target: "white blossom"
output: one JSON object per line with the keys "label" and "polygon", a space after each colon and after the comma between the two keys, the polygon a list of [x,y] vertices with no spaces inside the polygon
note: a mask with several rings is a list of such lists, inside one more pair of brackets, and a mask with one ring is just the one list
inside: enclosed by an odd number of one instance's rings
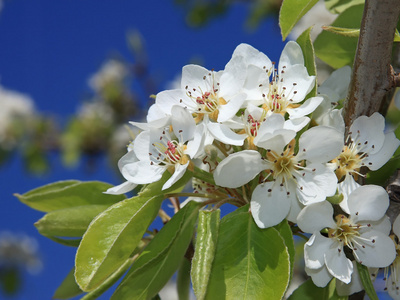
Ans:
{"label": "white blossom", "polygon": [[343,209],[348,213],[347,202],[347,196],[360,185],[356,181],[359,176],[365,176],[360,173],[360,167],[366,167],[373,171],[377,170],[383,166],[392,156],[400,144],[400,142],[393,132],[384,133],[385,121],[383,116],[376,112],[369,117],[365,116],[361,116],[356,119],[351,126],[344,146],[341,154],[334,160],[332,165],[339,180],[339,192],[344,195],[344,199],[340,204]]}
{"label": "white blossom", "polygon": [[214,178],[217,185],[233,188],[242,186],[259,175],[260,184],[254,189],[251,200],[251,209],[253,217],[258,226],[262,228],[273,226],[280,223],[285,217],[294,222],[303,205],[323,201],[326,197],[335,194],[337,181],[333,172],[324,163],[339,153],[342,146],[342,135],[334,129],[321,126],[312,128],[304,133],[299,140],[299,152],[295,154],[295,140],[292,140],[295,135],[294,131],[283,129],[283,116],[281,121],[281,126],[270,127],[276,129],[259,136],[260,138],[255,144],[260,145],[267,150],[265,158],[256,150],[246,150],[229,155],[219,164],[214,173]]}
{"label": "white blossom", "polygon": [[313,234],[304,247],[304,253],[306,272],[310,275],[317,286],[325,286],[333,276],[347,284],[351,281],[351,275],[353,271],[353,264],[346,256],[345,247],[351,251],[355,260],[368,267],[386,267],[394,260],[396,253],[394,245],[391,239],[388,235],[390,230],[390,222],[385,214],[389,204],[388,196],[385,190],[378,186],[369,185],[360,187],[351,193],[348,199],[349,215],[339,214],[334,217],[332,205],[326,201],[309,205],[300,212],[297,219],[298,226],[305,232]]}

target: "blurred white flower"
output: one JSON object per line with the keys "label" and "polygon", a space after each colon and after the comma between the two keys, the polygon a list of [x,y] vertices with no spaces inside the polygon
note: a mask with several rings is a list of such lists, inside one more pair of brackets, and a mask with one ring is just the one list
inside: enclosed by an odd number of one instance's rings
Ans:
{"label": "blurred white flower", "polygon": [[79,108],[77,114],[78,119],[100,119],[105,123],[111,123],[113,119],[113,111],[107,104],[100,102],[86,102],[88,103],[83,103]]}
{"label": "blurred white flower", "polygon": [[31,118],[35,114],[34,103],[32,98],[25,94],[3,88],[1,85],[0,87],[0,143],[3,148],[9,149],[13,147],[15,142],[14,138],[9,134],[10,128],[15,121],[22,120],[26,121],[27,118]]}
{"label": "blurred white flower", "polygon": [[113,83],[117,83],[123,81],[129,73],[129,71],[125,65],[119,61],[114,59],[111,59],[103,64],[99,71],[91,76],[88,81],[89,85],[94,91],[99,92],[103,90],[108,84]]}
{"label": "blurred white flower", "polygon": [[38,255],[38,245],[37,241],[33,238],[23,234],[14,234],[8,231],[2,231],[0,234],[0,268],[4,267],[9,268],[21,267],[25,269],[32,274],[36,274],[41,271],[42,267],[42,262]]}

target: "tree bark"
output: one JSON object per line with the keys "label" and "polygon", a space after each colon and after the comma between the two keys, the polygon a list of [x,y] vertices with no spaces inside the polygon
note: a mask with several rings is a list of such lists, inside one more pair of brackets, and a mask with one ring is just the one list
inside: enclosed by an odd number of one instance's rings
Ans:
{"label": "tree bark", "polygon": [[360,31],[359,41],[353,66],[352,78],[347,98],[344,105],[344,118],[347,130],[357,117],[364,115],[368,116],[378,111],[385,114],[396,84],[394,72],[391,66],[392,49],[395,30],[398,20],[400,12],[400,0],[366,0],[364,10]]}

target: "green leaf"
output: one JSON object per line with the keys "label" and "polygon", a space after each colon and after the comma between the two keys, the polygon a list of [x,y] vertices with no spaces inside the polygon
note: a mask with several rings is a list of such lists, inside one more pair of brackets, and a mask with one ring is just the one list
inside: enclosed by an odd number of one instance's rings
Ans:
{"label": "green leaf", "polygon": [[189,300],[190,298],[190,290],[191,282],[190,278],[191,262],[185,257],[184,256],[178,270],[176,285],[177,284],[178,299],[181,300]]}
{"label": "green leaf", "polygon": [[52,183],[32,190],[22,195],[16,194],[15,195],[20,201],[34,209],[45,212],[72,207],[95,204],[106,205],[110,206],[111,205],[126,198],[124,195],[112,195],[104,194],[105,190],[113,186],[107,183],[96,181],[83,182],[75,180],[69,180]]}
{"label": "green leaf", "polygon": [[213,262],[212,269],[207,292],[205,299],[281,299],[284,295],[289,282],[290,267],[289,254],[283,238],[275,228],[260,229],[255,223],[246,205],[223,218],[220,223],[217,248],[215,258]]}
{"label": "green leaf", "polygon": [[[296,41],[300,46],[302,50],[304,58],[305,66],[307,69],[309,75],[311,76],[315,76],[317,75],[317,71],[315,61],[315,56],[314,49],[311,38],[310,34],[312,29],[312,27],[310,27],[301,34]],[[311,97],[315,97],[317,94],[317,83],[315,78],[315,83],[314,87],[306,97],[305,99],[307,99]]]}
{"label": "green leaf", "polygon": [[46,237],[60,244],[67,246],[73,247],[77,247],[80,245],[81,239],[82,238],[76,239],[63,238],[47,235],[43,235]]}
{"label": "green leaf", "polygon": [[191,172],[186,172],[184,176],[170,188],[163,191],[161,189],[164,184],[171,176],[170,172],[165,172],[159,181],[146,185],[136,197],[119,202],[114,205],[95,218],[84,235],[76,255],[76,270],[75,275],[77,282],[83,290],[88,291],[95,289],[98,286],[109,276],[119,268],[129,257],[140,241],[143,235],[148,227],[154,219],[158,212],[165,194],[180,191],[191,177]]}
{"label": "green leaf", "polygon": [[199,219],[197,229],[197,235],[195,247],[195,252],[192,261],[192,266],[191,273],[193,289],[197,299],[199,300],[203,300],[205,296],[209,279],[211,272],[212,263],[214,259],[218,237],[218,232],[220,220],[220,209],[213,211],[199,211]]}
{"label": "green leaf", "polygon": [[285,244],[288,249],[288,252],[290,256],[290,267],[291,265],[290,272],[290,278],[292,278],[293,274],[295,254],[295,249],[292,231],[291,228],[288,223],[287,220],[284,220],[279,224],[273,227],[278,230],[281,236],[284,240]]}
{"label": "green leaf", "polygon": [[[330,32],[344,36],[349,37],[356,37],[358,38],[360,33],[360,29],[345,28],[332,26],[323,26],[322,28],[326,31]],[[397,29],[396,29],[394,38],[394,42],[399,42],[400,40],[400,35]]]}
{"label": "green leaf", "polygon": [[164,198],[163,196],[147,197],[137,196],[117,203],[96,217],[90,225],[83,237],[80,245],[77,251],[75,264],[76,268],[75,274],[76,280],[82,290],[87,291],[93,290],[97,287],[122,265],[130,256],[140,241],[143,235],[157,214]]}
{"label": "green leaf", "polygon": [[350,7],[355,5],[364,4],[365,0],[325,0],[325,4],[326,8],[332,13],[335,14],[339,14],[341,13]]}
{"label": "green leaf", "polygon": [[126,272],[132,264],[134,260],[134,258],[129,258],[128,260],[123,263],[119,269],[110,276],[98,287],[81,298],[80,300],[89,300],[96,299],[100,296],[119,280]]}
{"label": "green leaf", "polygon": [[84,293],[79,287],[77,284],[75,280],[74,273],[75,268],[72,268],[72,269],[68,274],[59,287],[58,287],[53,296],[53,299],[68,299],[79,295],[83,293]]}
{"label": "green leaf", "polygon": [[370,274],[367,267],[357,262],[356,265],[357,265],[357,269],[359,273],[362,284],[366,293],[371,300],[379,300],[379,299],[376,293],[375,289],[371,280]]}
{"label": "green leaf", "polygon": [[82,237],[92,220],[99,214],[108,208],[108,205],[88,205],[82,206],[73,207],[57,210],[50,212],[34,224],[40,233],[45,236],[75,237]]}
{"label": "green leaf", "polygon": [[[348,65],[352,65],[357,47],[358,39],[357,37],[347,37],[324,31],[317,37],[314,43],[315,51],[316,55],[322,60],[334,68],[339,68]],[[364,5],[355,5],[357,6],[352,6],[343,12],[332,24],[333,27],[350,28],[360,28]]]}
{"label": "green leaf", "polygon": [[192,201],[186,205],[175,215],[171,219],[155,236],[139,257],[116,290],[111,299],[117,300],[132,299],[149,299],[157,295],[159,291],[168,281],[178,267],[188,247],[193,235],[194,227],[201,204]]}
{"label": "green leaf", "polygon": [[316,300],[314,299],[323,300],[343,300],[348,298],[346,297],[342,297],[337,295],[336,288],[336,282],[334,278],[325,288],[318,287],[313,283],[311,279],[308,280],[301,284],[290,296],[287,300]]}
{"label": "green leaf", "polygon": [[279,15],[279,23],[283,39],[284,41],[294,26],[304,15],[306,13],[319,1],[317,0],[284,0],[281,7]]}
{"label": "green leaf", "polygon": [[398,30],[396,28],[395,33],[394,42],[400,42],[400,34]]}

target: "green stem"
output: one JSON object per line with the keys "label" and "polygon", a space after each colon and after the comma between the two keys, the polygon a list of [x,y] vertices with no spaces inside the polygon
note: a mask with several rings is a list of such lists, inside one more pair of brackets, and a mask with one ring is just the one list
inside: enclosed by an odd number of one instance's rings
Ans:
{"label": "green stem", "polygon": [[167,198],[170,197],[192,197],[209,198],[215,199],[220,198],[217,195],[209,194],[191,193],[170,193],[172,194],[167,194],[163,195]]}
{"label": "green stem", "polygon": [[213,143],[214,147],[215,146],[221,151],[223,155],[227,157],[229,155],[226,151],[226,149],[221,145],[222,144],[215,141]]}
{"label": "green stem", "polygon": [[193,173],[193,177],[194,177],[203,181],[209,183],[213,185],[215,185],[215,182],[213,177],[212,174],[197,167],[195,167],[195,169]]}

